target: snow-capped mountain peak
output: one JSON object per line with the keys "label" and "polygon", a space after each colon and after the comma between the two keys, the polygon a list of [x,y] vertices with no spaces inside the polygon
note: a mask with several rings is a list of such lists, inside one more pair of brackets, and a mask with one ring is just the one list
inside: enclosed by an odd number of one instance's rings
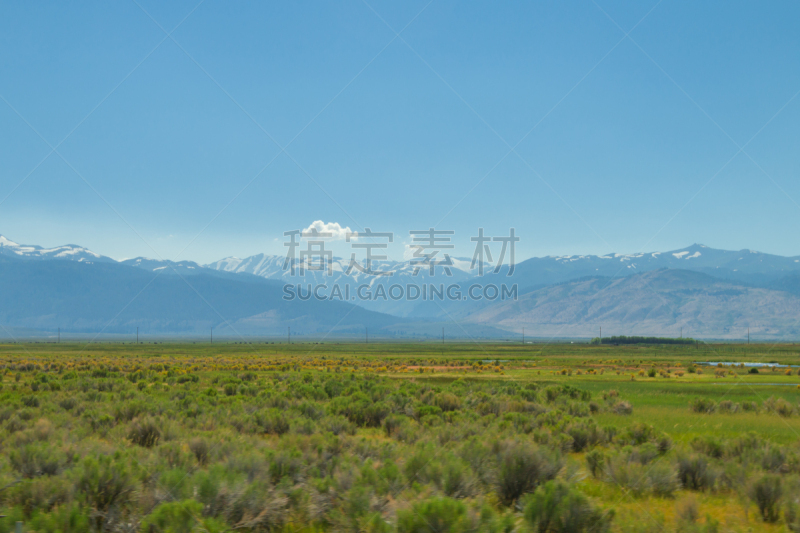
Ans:
{"label": "snow-capped mountain peak", "polygon": [[[234,257],[228,257],[204,266],[211,269],[229,272],[251,274],[269,279],[286,278],[293,275],[292,268],[286,268],[286,258],[281,255],[273,255],[259,254],[242,259]],[[371,265],[371,271],[392,272],[395,278],[414,274],[414,270],[427,271],[427,267],[416,265],[411,261],[374,260]],[[330,263],[330,270],[335,277],[342,276],[347,276],[356,280],[363,275],[363,270],[367,268],[365,261],[358,261],[356,268],[351,268],[350,259],[338,257],[333,257]],[[451,258],[449,269],[452,276],[460,280],[476,275],[477,269],[471,269],[471,261],[463,258]],[[294,271],[302,270],[307,277],[315,278],[323,274],[318,257],[312,258],[297,259],[293,261]],[[438,273],[445,269],[441,266],[437,266],[434,270]],[[329,270],[326,262],[324,271]]]}
{"label": "snow-capped mountain peak", "polygon": [[52,248],[44,248],[40,246],[19,244],[9,239],[4,236],[0,235],[0,255],[8,255],[28,259],[51,260],[67,260],[81,262],[113,262],[113,259],[98,254],[92,251],[80,246],[69,244]]}
{"label": "snow-capped mountain peak", "polygon": [[5,246],[16,247],[20,246],[18,244],[8,239],[2,235],[0,235],[0,246]]}

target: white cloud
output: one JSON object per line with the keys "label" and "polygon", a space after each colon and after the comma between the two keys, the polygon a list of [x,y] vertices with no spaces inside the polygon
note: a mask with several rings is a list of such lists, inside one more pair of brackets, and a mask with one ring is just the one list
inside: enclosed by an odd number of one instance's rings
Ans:
{"label": "white cloud", "polygon": [[[331,235],[323,238],[330,240],[345,240],[347,233],[355,233],[348,227],[342,227],[338,222],[331,222],[325,223],[321,220],[316,220],[308,227],[302,230],[303,233],[310,233],[314,230],[320,233],[326,233]],[[355,239],[351,236],[351,240]]]}
{"label": "white cloud", "polygon": [[413,245],[405,243],[404,246],[403,256],[403,260],[408,261],[415,258],[415,254],[419,249],[419,245]]}

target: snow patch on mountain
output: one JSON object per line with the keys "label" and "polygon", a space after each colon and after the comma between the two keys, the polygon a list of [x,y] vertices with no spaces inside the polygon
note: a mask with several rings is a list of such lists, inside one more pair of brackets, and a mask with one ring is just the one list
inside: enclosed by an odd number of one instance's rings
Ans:
{"label": "snow patch on mountain", "polygon": [[0,246],[8,246],[15,247],[19,246],[18,244],[12,241],[1,235],[0,236]]}

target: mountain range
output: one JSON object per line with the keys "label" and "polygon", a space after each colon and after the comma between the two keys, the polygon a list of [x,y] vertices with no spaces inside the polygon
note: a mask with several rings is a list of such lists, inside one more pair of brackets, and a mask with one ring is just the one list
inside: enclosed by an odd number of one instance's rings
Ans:
{"label": "mountain range", "polygon": [[[724,251],[697,244],[669,252],[541,257],[528,259],[496,273],[488,269],[482,277],[468,259],[453,258],[449,267],[437,266],[433,274],[410,261],[374,261],[370,269],[392,275],[369,275],[363,261],[354,267],[349,261],[334,257],[329,272],[315,269],[309,261],[294,260],[295,274],[286,268],[285,257],[261,254],[241,259],[230,257],[205,265],[140,258],[117,261],[73,244],[50,248],[20,244],[0,235],[0,331],[52,331],[58,328],[86,335],[131,333],[136,328],[153,335],[198,335],[212,328],[226,336],[284,336],[290,327],[296,336],[359,336],[369,330],[373,337],[439,337],[444,326],[449,336],[463,338],[516,338],[524,329],[529,337],[592,337],[603,327],[604,334],[683,335],[704,338],[742,338],[749,327],[751,335],[772,339],[800,337],[800,257],[784,257],[747,250]],[[517,300],[467,299],[450,300],[373,298],[368,300],[285,299],[287,284],[301,287],[327,285],[318,294],[329,297],[336,285],[352,294],[363,284],[373,293],[408,284],[454,286],[464,295],[474,284],[516,285]]]}

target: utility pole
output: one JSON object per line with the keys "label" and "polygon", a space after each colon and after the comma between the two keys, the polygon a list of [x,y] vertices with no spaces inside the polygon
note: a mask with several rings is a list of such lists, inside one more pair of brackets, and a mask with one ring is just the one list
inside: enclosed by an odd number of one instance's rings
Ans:
{"label": "utility pole", "polygon": [[442,329],[442,344],[444,344],[444,326]]}
{"label": "utility pole", "polygon": [[682,326],[680,329],[680,337],[682,340]]}
{"label": "utility pole", "polygon": [[600,325],[600,345],[602,345],[602,328]]}
{"label": "utility pole", "polygon": [[58,343],[60,343],[60,326],[58,329]]}
{"label": "utility pole", "polygon": [[210,331],[210,343],[213,344],[213,326],[211,326]]}
{"label": "utility pole", "polygon": [[523,326],[522,333],[522,343],[524,347],[525,341],[525,329]]}
{"label": "utility pole", "polygon": [[136,330],[136,342],[138,345],[139,341],[139,327],[137,327]]}
{"label": "utility pole", "polygon": [[288,331],[287,344],[291,344],[291,329],[292,328],[288,327]]}
{"label": "utility pole", "polygon": [[368,327],[366,327],[365,330],[365,342],[367,345],[369,340],[368,337]]}

